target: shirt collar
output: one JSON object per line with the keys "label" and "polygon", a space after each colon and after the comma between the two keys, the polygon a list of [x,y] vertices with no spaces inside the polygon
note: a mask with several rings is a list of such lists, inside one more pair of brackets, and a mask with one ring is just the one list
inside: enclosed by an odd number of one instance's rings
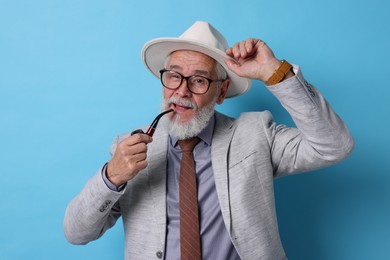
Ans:
{"label": "shirt collar", "polygon": [[[198,136],[199,138],[209,146],[211,146],[213,131],[214,131],[215,119],[215,113],[214,113],[209,122],[207,126],[202,130]],[[171,144],[172,145],[175,147],[177,144],[178,139],[177,138],[170,135],[169,136]]]}

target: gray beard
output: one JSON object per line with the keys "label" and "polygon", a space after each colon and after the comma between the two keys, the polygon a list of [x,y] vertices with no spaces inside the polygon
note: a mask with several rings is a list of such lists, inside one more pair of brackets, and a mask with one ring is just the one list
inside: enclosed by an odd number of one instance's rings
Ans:
{"label": "gray beard", "polygon": [[189,121],[184,123],[180,123],[180,114],[174,114],[172,118],[164,117],[162,119],[162,125],[167,128],[168,132],[171,136],[176,138],[180,140],[188,139],[196,136],[207,126],[210,120],[214,113],[214,109],[216,102],[216,98],[208,105],[200,109],[197,108],[196,104],[192,103],[187,100],[174,97],[172,97],[167,100],[163,100],[162,106],[162,110],[166,110],[167,107],[172,103],[176,103],[184,105],[190,107],[196,111],[194,118]]}

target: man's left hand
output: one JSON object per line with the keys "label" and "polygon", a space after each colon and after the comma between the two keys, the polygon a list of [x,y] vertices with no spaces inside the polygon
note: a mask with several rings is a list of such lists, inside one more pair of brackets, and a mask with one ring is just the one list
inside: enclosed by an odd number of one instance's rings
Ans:
{"label": "man's left hand", "polygon": [[236,60],[230,59],[225,61],[228,67],[239,76],[262,81],[265,82],[268,80],[279,67],[281,63],[274,55],[271,49],[261,40],[252,38],[248,38],[248,39],[237,43],[231,48],[227,49],[226,54]]}

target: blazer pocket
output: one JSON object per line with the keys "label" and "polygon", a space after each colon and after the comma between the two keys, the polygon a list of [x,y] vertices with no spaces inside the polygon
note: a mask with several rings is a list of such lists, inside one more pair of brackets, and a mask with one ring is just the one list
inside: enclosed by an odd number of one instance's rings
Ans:
{"label": "blazer pocket", "polygon": [[252,151],[248,153],[243,154],[245,155],[244,156],[237,157],[239,158],[234,158],[235,156],[232,156],[230,159],[232,163],[229,164],[229,169],[233,169],[233,168],[237,167],[243,163],[247,160],[251,159],[253,158],[250,158],[258,153],[258,151]]}

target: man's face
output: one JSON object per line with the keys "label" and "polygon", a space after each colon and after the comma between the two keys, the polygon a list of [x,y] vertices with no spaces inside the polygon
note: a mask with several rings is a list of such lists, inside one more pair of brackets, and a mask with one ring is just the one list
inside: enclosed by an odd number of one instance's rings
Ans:
{"label": "man's face", "polygon": [[[216,103],[221,104],[225,97],[229,83],[229,81],[211,83],[208,91],[204,94],[200,95],[191,93],[188,89],[186,80],[183,81],[179,88],[175,90],[172,90],[167,88],[163,88],[163,97],[165,102],[171,98],[188,101],[196,105],[196,109],[191,108],[178,102],[168,103],[166,109],[173,108],[175,113],[170,113],[166,116],[171,120],[175,119],[176,123],[181,124],[187,123],[197,117],[199,111],[208,106],[213,105]],[[184,76],[200,75],[213,80],[218,80],[215,70],[215,65],[216,61],[210,57],[201,53],[193,51],[177,51],[172,53],[165,69],[172,70],[177,72]],[[222,84],[220,92],[218,90],[218,84]]]}

